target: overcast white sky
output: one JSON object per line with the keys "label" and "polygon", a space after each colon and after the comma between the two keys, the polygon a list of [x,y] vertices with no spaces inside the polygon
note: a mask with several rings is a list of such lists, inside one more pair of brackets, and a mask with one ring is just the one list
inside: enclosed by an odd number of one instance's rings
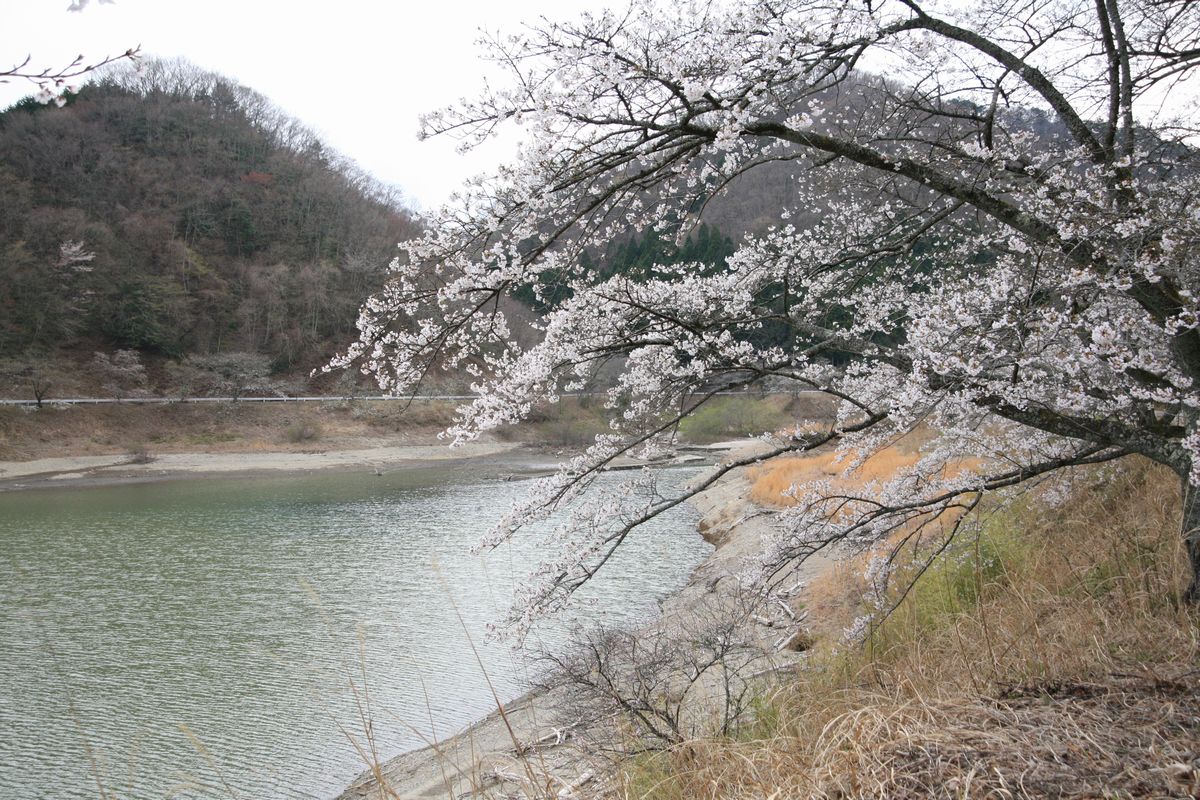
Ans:
{"label": "overcast white sky", "polygon": [[[485,170],[503,155],[501,147],[466,158],[455,153],[452,140],[416,141],[417,115],[473,94],[491,65],[479,60],[475,43],[481,29],[509,31],[540,17],[573,18],[581,9],[613,5],[605,0],[426,0],[417,4],[382,0],[326,0],[319,2],[260,0],[118,0],[110,5],[93,2],[81,13],[68,12],[69,0],[0,0],[0,70],[31,56],[35,68],[62,66],[81,53],[91,60],[141,44],[144,55],[182,56],[206,69],[216,70],[258,91],[317,131],[325,141],[378,177],[401,188],[411,202],[427,208],[441,203],[466,176]],[[0,108],[32,93],[29,85],[0,83]]]}

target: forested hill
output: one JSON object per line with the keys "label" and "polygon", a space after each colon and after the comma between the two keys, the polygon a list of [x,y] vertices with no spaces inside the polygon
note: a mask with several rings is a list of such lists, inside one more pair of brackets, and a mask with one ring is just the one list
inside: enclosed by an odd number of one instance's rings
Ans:
{"label": "forested hill", "polygon": [[305,370],[317,365],[350,338],[359,303],[380,284],[398,241],[413,236],[418,227],[397,196],[327,149],[315,135],[253,91],[182,62],[150,63],[142,74],[118,72],[87,85],[61,109],[26,100],[0,114],[0,358],[134,348],[149,357],[180,358],[192,353],[241,351],[265,354],[276,370]]}

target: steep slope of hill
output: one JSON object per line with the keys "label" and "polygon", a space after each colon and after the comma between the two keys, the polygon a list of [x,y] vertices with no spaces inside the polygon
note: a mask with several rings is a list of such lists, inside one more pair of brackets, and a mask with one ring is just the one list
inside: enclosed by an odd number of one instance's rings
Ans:
{"label": "steep slope of hill", "polygon": [[39,348],[131,348],[172,358],[195,352],[242,350],[267,353],[276,369],[312,368],[348,338],[360,302],[380,283],[397,241],[411,236],[418,227],[396,192],[369,178],[261,96],[222,77],[179,62],[152,63],[144,73],[114,72],[84,87],[63,110],[23,101],[0,115],[0,358]]}

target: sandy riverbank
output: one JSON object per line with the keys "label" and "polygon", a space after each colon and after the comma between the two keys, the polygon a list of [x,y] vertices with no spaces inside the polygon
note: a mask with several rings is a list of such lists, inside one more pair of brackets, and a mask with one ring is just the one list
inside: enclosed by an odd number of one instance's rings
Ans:
{"label": "sandy riverbank", "polygon": [[155,456],[142,463],[128,455],[68,456],[0,462],[0,490],[35,488],[43,486],[85,485],[217,475],[312,471],[317,470],[390,470],[413,464],[489,459],[535,470],[549,468],[553,463],[548,455],[523,447],[519,442],[473,442],[453,449],[444,445],[402,445],[315,452],[285,452],[172,453]]}
{"label": "sandy riverbank", "polygon": [[[587,795],[612,772],[612,765],[602,754],[612,742],[613,732],[601,721],[564,718],[563,689],[527,693],[447,740],[391,758],[364,772],[337,800],[401,800],[471,796],[507,796],[537,783],[548,795],[566,798]],[[716,547],[690,577],[686,585],[661,604],[665,624],[681,624],[686,618],[707,614],[732,600],[745,559],[762,549],[764,537],[771,532],[771,518],[748,502],[749,482],[745,470],[736,470],[692,500],[702,515],[697,531]],[[797,663],[804,656],[776,647],[782,629],[755,624],[753,633],[761,642],[762,656],[756,668],[768,671]],[[829,559],[813,558],[795,576],[796,581],[812,577],[831,567]],[[717,445],[741,458],[760,443],[741,441]]]}
{"label": "sandy riverbank", "polygon": [[[561,450],[524,442],[487,439],[452,447],[443,443],[385,444],[377,446],[302,452],[291,450],[240,452],[199,452],[167,453],[139,458],[128,454],[56,456],[17,461],[0,461],[0,492],[54,486],[85,486],[241,474],[247,475],[325,470],[358,471],[379,473],[445,462],[477,463],[495,471],[524,476],[553,472],[561,458]],[[723,445],[692,448],[693,452],[662,463],[670,466],[710,464]],[[620,458],[610,466],[614,469],[635,468],[647,463],[633,458]]]}

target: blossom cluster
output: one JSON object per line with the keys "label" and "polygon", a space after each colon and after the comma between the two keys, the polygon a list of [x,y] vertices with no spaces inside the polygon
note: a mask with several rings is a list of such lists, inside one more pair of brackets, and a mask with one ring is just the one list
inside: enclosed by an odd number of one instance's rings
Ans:
{"label": "blossom cluster", "polygon": [[[518,625],[562,604],[644,517],[683,498],[663,497],[643,475],[627,490],[588,500],[583,491],[598,472],[623,452],[673,446],[678,421],[720,391],[759,384],[826,393],[841,404],[827,435],[767,434],[777,454],[833,444],[848,470],[897,433],[923,424],[945,432],[922,458],[887,482],[842,497],[831,484],[801,486],[759,573],[763,581],[804,554],[836,542],[867,545],[893,533],[954,521],[984,493],[1067,467],[1136,452],[1159,461],[1200,487],[1200,269],[1200,182],[1187,136],[1196,109],[1181,108],[1169,126],[1161,121],[1161,81],[1190,76],[1200,7],[1174,3],[1125,9],[1120,43],[1105,35],[1119,10],[1083,2],[1032,4],[993,0],[939,16],[919,3],[827,4],[815,0],[636,2],[623,13],[606,12],[489,41],[492,60],[512,71],[509,82],[423,120],[422,135],[454,135],[469,149],[510,123],[521,125],[523,143],[517,162],[467,184],[393,266],[391,284],[362,308],[359,339],[333,366],[358,365],[390,393],[414,392],[432,369],[471,373],[478,399],[464,407],[447,434],[458,442],[521,419],[618,367],[606,390],[612,430],[535,490],[485,541],[492,545],[546,515],[573,508],[515,614]],[[775,225],[749,232],[723,270],[688,264],[657,267],[653,279],[603,275],[585,256],[632,229],[684,233],[723,187],[778,163],[789,165],[794,192]],[[538,322],[539,341],[522,348],[504,312],[523,286],[545,298],[549,273],[569,285],[569,299]],[[982,466],[979,475],[947,467],[968,461]],[[1110,56],[1127,58],[1128,70],[1112,72]]]}

